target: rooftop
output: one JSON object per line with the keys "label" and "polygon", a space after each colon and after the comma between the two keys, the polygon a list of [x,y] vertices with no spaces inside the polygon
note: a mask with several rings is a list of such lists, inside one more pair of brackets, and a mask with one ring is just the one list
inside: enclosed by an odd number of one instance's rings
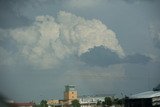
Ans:
{"label": "rooftop", "polygon": [[133,99],[146,98],[160,97],[160,91],[146,91],[148,92],[139,93],[131,96],[130,98]]}

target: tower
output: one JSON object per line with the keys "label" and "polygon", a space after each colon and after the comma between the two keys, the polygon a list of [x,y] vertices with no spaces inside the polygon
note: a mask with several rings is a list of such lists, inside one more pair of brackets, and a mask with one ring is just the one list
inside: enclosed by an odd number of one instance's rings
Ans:
{"label": "tower", "polygon": [[71,101],[72,101],[76,99],[77,99],[77,92],[74,85],[66,85],[65,87],[64,96],[64,100],[66,100],[70,105]]}

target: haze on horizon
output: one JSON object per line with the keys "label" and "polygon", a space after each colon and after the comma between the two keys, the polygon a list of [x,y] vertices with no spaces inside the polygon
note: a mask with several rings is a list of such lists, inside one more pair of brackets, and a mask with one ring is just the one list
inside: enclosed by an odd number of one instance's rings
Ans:
{"label": "haze on horizon", "polygon": [[0,87],[0,93],[11,99],[21,102],[32,101],[39,101],[43,99],[63,99],[64,85],[69,84],[75,85],[79,95],[110,94],[114,94],[117,96],[124,97],[120,94],[131,96],[130,95],[145,91],[151,90],[160,83],[160,15],[159,10],[160,0],[84,0],[86,1],[78,0],[26,0],[1,0],[0,3]]}

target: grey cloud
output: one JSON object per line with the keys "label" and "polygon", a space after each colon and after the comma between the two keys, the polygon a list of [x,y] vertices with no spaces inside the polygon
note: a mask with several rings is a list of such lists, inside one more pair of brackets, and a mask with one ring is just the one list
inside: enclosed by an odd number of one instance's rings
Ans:
{"label": "grey cloud", "polygon": [[104,67],[112,64],[120,63],[121,61],[121,60],[116,53],[111,51],[112,50],[106,49],[102,46],[98,47],[94,47],[93,49],[90,49],[90,51],[85,53],[80,56],[80,59],[86,63],[90,65],[91,65],[95,66],[93,65],[102,66]]}
{"label": "grey cloud", "polygon": [[[66,11],[60,11],[57,16],[55,21],[55,18],[51,16],[37,16],[34,23],[30,26],[16,28],[14,29],[0,29],[0,34],[3,35],[0,39],[1,43],[0,45],[5,54],[7,52],[11,54],[10,51],[14,51],[16,56],[22,56],[25,60],[26,61],[33,66],[36,67],[44,69],[48,69],[53,68],[61,63],[61,60],[70,55],[76,55],[80,56],[81,54],[86,52],[91,48],[95,46],[99,46],[103,45],[104,47],[112,50],[120,56],[124,55],[123,49],[122,48],[118,42],[115,33],[100,21],[95,19],[91,20],[87,20],[82,17],[79,17],[73,14],[65,12]],[[2,60],[3,63],[7,59],[4,59],[4,61]],[[20,59],[19,57],[16,58]]]}
{"label": "grey cloud", "polygon": [[129,3],[140,2],[144,2],[148,1],[149,2],[153,2],[157,0],[123,0]]}
{"label": "grey cloud", "polygon": [[124,58],[123,62],[128,63],[138,63],[145,64],[151,60],[153,60],[151,58],[145,55],[139,54],[135,53],[137,54],[129,55],[128,56]]}
{"label": "grey cloud", "polygon": [[0,21],[1,25],[0,23],[0,28],[6,29],[8,28],[12,28],[19,27],[31,24],[32,21],[26,17],[24,17],[24,16],[20,14],[19,10],[22,9],[24,8],[22,8],[25,2],[26,1],[21,2],[23,1],[13,0],[12,1],[6,0],[1,0],[0,3]]}
{"label": "grey cloud", "polygon": [[160,49],[160,40],[158,40],[158,36],[155,36],[153,39],[154,42],[156,47]]}
{"label": "grey cloud", "polygon": [[4,48],[4,50],[5,48],[7,52],[8,51],[12,53],[19,51],[17,49],[16,42],[12,39],[10,39],[10,37],[8,33],[4,32],[3,33],[0,31],[1,36],[0,37],[0,47]]}
{"label": "grey cloud", "polygon": [[158,23],[155,23],[150,26],[150,30],[151,36],[153,40],[154,44],[156,48],[160,49],[160,22],[156,22]]}
{"label": "grey cloud", "polygon": [[145,55],[140,54],[136,54],[125,56],[124,58],[120,58],[116,53],[108,49],[106,49],[102,46],[98,47],[94,47],[94,48],[89,50],[89,52],[87,52],[81,55],[80,58],[83,61],[87,64],[93,66],[99,66],[106,67],[113,64],[128,63],[134,63],[145,64],[153,59],[151,59],[151,58]]}

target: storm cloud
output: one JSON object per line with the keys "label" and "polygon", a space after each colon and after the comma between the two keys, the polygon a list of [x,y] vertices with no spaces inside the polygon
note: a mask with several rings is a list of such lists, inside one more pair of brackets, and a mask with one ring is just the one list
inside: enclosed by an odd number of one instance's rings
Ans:
{"label": "storm cloud", "polygon": [[118,64],[128,63],[139,64],[145,64],[151,61],[153,59],[148,56],[136,53],[137,54],[127,55],[124,57],[119,57],[115,52],[108,49],[106,49],[102,46],[98,47],[95,47],[88,52],[84,53],[80,56],[80,59],[86,63],[87,64],[93,66],[97,66],[108,67],[109,65]]}
{"label": "storm cloud", "polygon": [[[78,90],[78,95],[103,94],[114,93],[117,95],[123,92],[125,96],[128,95],[149,90],[150,90],[158,84],[160,83],[160,77],[159,40],[159,28],[157,23],[159,22],[159,0],[84,0],[86,1],[78,0],[25,0],[1,0],[0,3],[0,36],[0,83],[1,87],[0,92],[12,99],[18,102],[35,101],[40,101],[43,99],[59,99],[63,98],[64,85],[69,84],[75,85]],[[151,29],[147,27],[153,22]]]}
{"label": "storm cloud", "polygon": [[[35,22],[30,26],[6,30],[1,29],[0,32],[3,35],[6,35],[10,37],[14,43],[14,47],[16,47],[17,51],[15,55],[17,54],[22,57],[32,65],[38,67],[46,69],[56,66],[66,57],[71,55],[76,56],[80,56],[80,55],[89,51],[89,49],[93,48],[97,46],[103,46],[108,49],[115,52],[119,57],[123,57],[125,55],[122,48],[118,42],[118,40],[116,37],[115,33],[100,21],[95,19],[89,20],[87,20],[81,17],[79,17],[73,14],[62,11],[60,11],[57,16],[58,17],[46,16],[37,16]],[[3,37],[2,35],[1,40],[5,41]],[[3,49],[0,50],[6,50],[3,44]],[[11,51],[7,53],[12,53],[12,50],[8,50]]]}

